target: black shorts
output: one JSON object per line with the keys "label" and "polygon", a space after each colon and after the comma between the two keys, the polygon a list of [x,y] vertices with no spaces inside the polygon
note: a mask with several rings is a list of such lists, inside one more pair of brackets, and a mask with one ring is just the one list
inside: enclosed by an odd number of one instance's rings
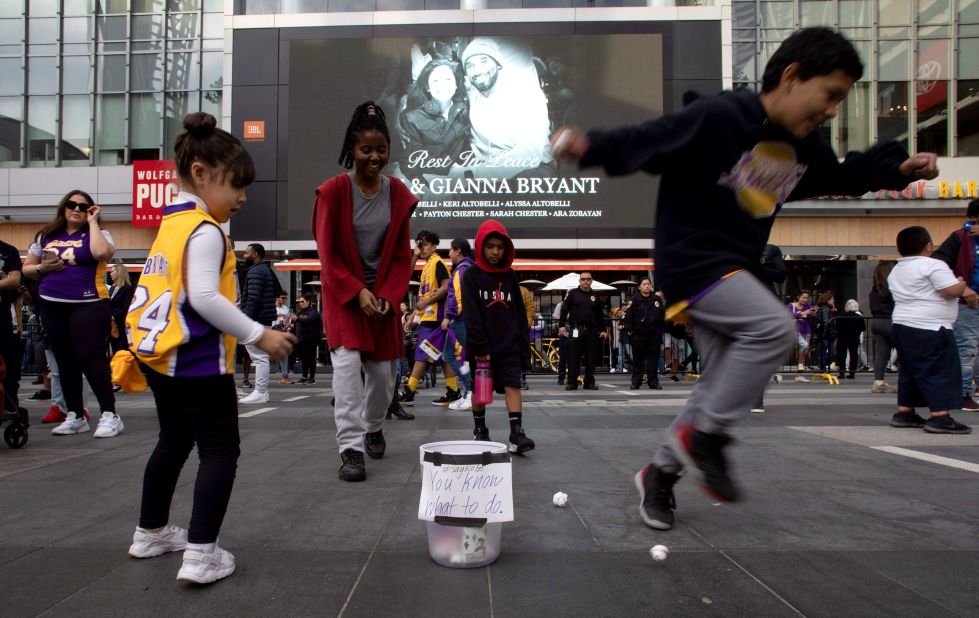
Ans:
{"label": "black shorts", "polygon": [[[507,386],[515,388],[519,388],[521,383],[521,362],[519,357],[504,357],[498,360],[496,357],[491,356],[490,367],[492,375],[494,390],[497,394],[504,394]],[[474,360],[469,363],[470,369],[470,374],[475,379],[477,364]]]}
{"label": "black shorts", "polygon": [[898,393],[898,405],[913,408],[927,407],[932,411],[957,410],[961,405],[961,367],[953,331],[945,328],[935,331],[915,328],[899,324],[893,324],[893,337],[899,360]]}

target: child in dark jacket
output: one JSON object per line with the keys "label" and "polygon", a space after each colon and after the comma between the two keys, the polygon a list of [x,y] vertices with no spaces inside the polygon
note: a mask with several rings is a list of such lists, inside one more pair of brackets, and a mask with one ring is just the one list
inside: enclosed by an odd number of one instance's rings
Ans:
{"label": "child in dark jacket", "polygon": [[[517,278],[511,267],[515,256],[514,246],[504,226],[491,218],[482,224],[476,236],[476,264],[465,273],[462,280],[463,316],[467,334],[466,359],[471,365],[471,374],[475,375],[477,361],[489,359],[495,391],[504,395],[510,423],[509,450],[513,453],[523,453],[533,449],[536,444],[525,433],[522,427],[522,399],[520,389],[521,370],[530,369],[529,329],[524,305]],[[474,401],[472,408],[475,426],[474,440],[490,441],[489,432],[485,422],[485,405],[477,405]]]}
{"label": "child in dark jacket", "polygon": [[[573,128],[562,128],[551,141],[554,160],[578,161],[581,167],[601,166],[612,176],[643,170],[661,176],[656,213],[656,278],[667,298],[667,320],[693,323],[698,350],[707,361],[706,369],[650,464],[636,474],[643,523],[657,529],[670,529],[675,521],[673,487],[685,468],[715,500],[734,501],[741,495],[728,467],[729,428],[748,415],[752,406],[797,339],[795,325],[761,280],[761,257],[777,214],[785,202],[823,195],[859,195],[876,189],[902,189],[915,179],[934,179],[938,174],[935,153],[908,154],[900,144],[886,141],[862,153],[848,153],[843,163],[822,139],[818,127],[838,114],[838,107],[864,71],[855,47],[840,34],[825,28],[807,28],[790,35],[771,56],[764,71],[761,92],[737,91],[700,99],[679,111],[636,126],[585,134]],[[698,187],[698,200],[689,200],[689,187]]]}

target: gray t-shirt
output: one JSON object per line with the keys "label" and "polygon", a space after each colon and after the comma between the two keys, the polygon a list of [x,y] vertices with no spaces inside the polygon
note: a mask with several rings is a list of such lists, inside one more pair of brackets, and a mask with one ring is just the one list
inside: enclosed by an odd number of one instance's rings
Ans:
{"label": "gray t-shirt", "polygon": [[390,179],[382,175],[382,185],[377,194],[368,198],[360,189],[350,173],[352,189],[352,208],[353,222],[360,258],[368,289],[372,288],[376,279],[378,264],[391,217]]}

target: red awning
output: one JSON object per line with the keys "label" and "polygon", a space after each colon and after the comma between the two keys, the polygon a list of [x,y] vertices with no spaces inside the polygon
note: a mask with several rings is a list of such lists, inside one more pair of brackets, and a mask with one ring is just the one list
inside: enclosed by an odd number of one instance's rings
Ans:
{"label": "red awning", "polygon": [[[630,271],[645,272],[653,269],[653,261],[649,258],[622,258],[573,260],[525,259],[518,258],[514,261],[513,268],[518,271],[564,271],[571,272],[584,270],[591,271]],[[287,271],[320,271],[320,264],[317,260],[305,259],[295,259],[275,263],[274,267],[278,270]],[[420,270],[424,265],[424,261],[417,261],[415,270]]]}

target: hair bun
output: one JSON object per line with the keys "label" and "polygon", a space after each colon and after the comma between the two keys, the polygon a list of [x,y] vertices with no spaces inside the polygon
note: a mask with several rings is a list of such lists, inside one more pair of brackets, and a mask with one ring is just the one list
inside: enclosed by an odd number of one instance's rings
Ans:
{"label": "hair bun", "polygon": [[217,122],[214,116],[204,112],[194,112],[184,117],[183,124],[184,129],[192,136],[197,139],[207,138],[215,132]]}

